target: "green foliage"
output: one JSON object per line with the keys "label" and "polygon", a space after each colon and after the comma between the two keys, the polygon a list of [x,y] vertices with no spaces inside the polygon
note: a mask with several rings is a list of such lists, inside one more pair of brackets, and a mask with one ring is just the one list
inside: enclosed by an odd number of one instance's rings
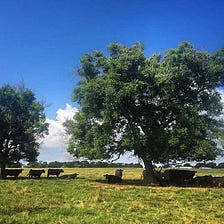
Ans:
{"label": "green foliage", "polygon": [[217,166],[217,168],[224,168],[224,163],[219,163]]}
{"label": "green foliage", "polygon": [[183,167],[191,167],[193,166],[189,163],[185,163],[184,165],[183,163]]}
{"label": "green foliage", "polygon": [[4,172],[4,168],[6,164],[17,163],[22,159],[29,161],[34,161],[38,155],[39,139],[44,136],[42,135],[47,132],[48,124],[45,123],[45,116],[43,112],[44,108],[42,104],[37,101],[33,92],[32,91],[21,86],[17,88],[14,88],[9,85],[5,85],[0,88],[0,130],[1,128],[0,137],[0,161],[2,169],[2,172]]}
{"label": "green foliage", "polygon": [[128,47],[113,42],[108,48],[109,55],[107,56],[98,51],[85,55],[81,60],[82,65],[79,70],[82,80],[74,91],[74,100],[80,104],[81,108],[79,113],[75,115],[74,120],[66,123],[67,131],[72,137],[67,150],[77,157],[86,157],[90,159],[108,159],[128,151],[134,151],[134,154],[143,160],[147,170],[152,169],[152,162],[167,162],[172,159],[195,160],[214,159],[221,150],[216,146],[219,141],[222,145],[223,135],[223,121],[217,118],[222,112],[221,98],[217,88],[223,85],[224,70],[223,55],[223,49],[213,55],[206,52],[197,51],[190,43],[182,42],[177,49],[169,49],[165,55],[153,55],[147,59],[144,53],[143,45],[138,43]]}
{"label": "green foliage", "polygon": [[195,166],[195,168],[207,167],[208,168],[215,168],[220,166],[216,166],[216,163],[212,162],[208,162],[210,163],[197,163]]}
{"label": "green foliage", "polygon": [[205,163],[198,163],[193,167],[198,168],[205,167]]}
{"label": "green foliage", "polygon": [[22,163],[20,162],[15,162],[17,163],[12,163],[8,164],[8,167],[11,168],[21,168],[22,167]]}
{"label": "green foliage", "polygon": [[206,167],[213,168],[217,167],[216,166],[216,163],[212,162],[208,162],[210,163],[206,163]]}

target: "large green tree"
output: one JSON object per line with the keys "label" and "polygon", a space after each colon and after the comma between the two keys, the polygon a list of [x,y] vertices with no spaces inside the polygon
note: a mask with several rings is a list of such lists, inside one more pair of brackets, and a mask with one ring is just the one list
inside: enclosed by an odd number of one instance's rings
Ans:
{"label": "large green tree", "polygon": [[222,112],[221,96],[218,88],[222,87],[224,79],[224,48],[214,54],[196,50],[190,43],[182,42],[177,49],[169,49],[164,55],[155,54],[148,58],[145,56],[142,44],[137,43],[128,47],[113,42],[108,48],[108,56],[98,50],[85,55],[81,58],[81,66],[78,72],[82,79],[74,90],[74,100],[80,104],[80,111],[75,115],[74,120],[66,123],[67,130],[71,137],[68,147],[68,151],[77,157],[86,157],[90,159],[109,159],[117,155],[122,155],[127,151],[131,151],[142,160],[146,169],[147,179],[151,182],[155,181],[153,162],[166,162],[172,159],[194,160],[213,159],[219,154],[223,135],[223,121],[218,117]]}
{"label": "large green tree", "polygon": [[5,178],[5,169],[7,164],[20,162],[21,158],[30,162],[35,161],[38,155],[38,148],[40,143],[40,139],[45,133],[47,135],[48,125],[45,121],[44,108],[43,104],[37,101],[34,94],[31,90],[27,89],[22,85],[20,87],[14,88],[9,85],[5,85],[0,88],[0,153],[1,175],[2,178]]}

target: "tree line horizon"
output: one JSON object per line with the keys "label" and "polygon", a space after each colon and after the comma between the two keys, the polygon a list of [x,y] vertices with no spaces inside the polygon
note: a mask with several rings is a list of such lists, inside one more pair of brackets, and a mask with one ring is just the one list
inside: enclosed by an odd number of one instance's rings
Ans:
{"label": "tree line horizon", "polygon": [[[7,167],[9,168],[144,168],[142,164],[140,163],[125,163],[120,162],[118,163],[114,162],[98,161],[94,162],[85,160],[81,161],[77,161],[65,162],[54,161],[50,162],[44,161],[31,162],[27,164],[18,163],[16,164],[11,164]],[[220,169],[224,168],[224,162],[217,163],[213,162],[207,162],[203,161],[205,162],[200,162],[193,164],[188,162],[178,163],[154,164],[154,168],[165,168],[163,169],[172,168],[216,168]]]}
{"label": "tree line horizon", "polygon": [[[81,64],[78,70],[80,80],[73,92],[73,101],[80,105],[80,110],[75,115],[73,120],[66,121],[64,125],[70,138],[67,150],[76,158],[84,157],[90,160],[108,160],[115,156],[119,157],[126,152],[132,151],[143,163],[146,170],[146,178],[149,183],[155,182],[154,173],[154,163],[165,163],[173,159],[190,160],[212,160],[223,153],[224,127],[224,122],[221,116],[223,108],[219,89],[223,87],[224,77],[224,47],[213,54],[195,49],[191,43],[181,42],[178,47],[167,50],[164,54],[154,54],[149,57],[145,57],[144,48],[141,43],[136,43],[128,47],[118,43],[111,43],[108,48],[108,55],[98,50],[85,54],[80,60]],[[0,151],[1,177],[4,178],[4,172],[6,165],[12,162],[18,162],[23,159],[29,162],[35,162],[39,153],[39,146],[38,140],[48,133],[48,126],[44,112],[44,107],[42,103],[37,101],[33,92],[21,86],[16,88],[9,85],[4,85],[0,89]]]}

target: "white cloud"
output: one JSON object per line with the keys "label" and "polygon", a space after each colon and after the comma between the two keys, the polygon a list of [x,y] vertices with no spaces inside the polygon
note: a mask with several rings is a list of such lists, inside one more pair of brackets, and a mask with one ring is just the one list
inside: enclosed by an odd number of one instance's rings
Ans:
{"label": "white cloud", "polygon": [[[224,107],[224,89],[219,89],[218,91],[221,97],[221,101]],[[221,119],[224,119],[224,110],[223,108],[222,114],[220,116]]]}
{"label": "white cloud", "polygon": [[56,112],[57,116],[56,115],[56,120],[61,122],[62,123],[66,121],[67,120],[71,120],[73,118],[74,114],[78,112],[78,109],[68,104],[66,104],[66,106],[65,110],[61,109],[60,109]]}
{"label": "white cloud", "polygon": [[68,137],[65,132],[65,130],[63,126],[63,124],[66,120],[71,119],[73,118],[74,114],[78,112],[78,109],[68,104],[66,104],[66,108],[64,109],[58,109],[56,118],[56,120],[47,119],[47,123],[49,123],[49,135],[46,135],[41,145],[39,150],[40,154],[38,158],[39,161],[67,161],[72,159],[72,157],[66,150],[68,141]]}

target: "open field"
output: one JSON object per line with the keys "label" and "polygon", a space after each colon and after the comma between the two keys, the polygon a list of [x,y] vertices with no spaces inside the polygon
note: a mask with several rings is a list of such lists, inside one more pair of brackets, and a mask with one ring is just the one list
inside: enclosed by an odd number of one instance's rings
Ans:
{"label": "open field", "polygon": [[[156,187],[142,186],[140,178],[142,169],[130,168],[124,168],[124,183],[117,185],[110,185],[105,182],[103,175],[104,173],[113,174],[115,169],[105,168],[76,168],[72,169],[65,169],[65,174],[79,172],[79,178],[75,180],[71,179],[58,179],[54,177],[46,178],[46,173],[39,179],[27,179],[28,168],[24,170],[21,176],[18,180],[0,180],[0,223],[4,224],[13,223],[17,224],[22,223],[36,223],[41,224],[45,223],[60,224],[97,223],[101,224],[126,223],[159,223],[170,224],[168,223],[217,224],[224,223],[224,188],[188,188],[166,187]],[[203,175],[224,176],[224,169],[213,170],[198,170],[197,175]]]}

